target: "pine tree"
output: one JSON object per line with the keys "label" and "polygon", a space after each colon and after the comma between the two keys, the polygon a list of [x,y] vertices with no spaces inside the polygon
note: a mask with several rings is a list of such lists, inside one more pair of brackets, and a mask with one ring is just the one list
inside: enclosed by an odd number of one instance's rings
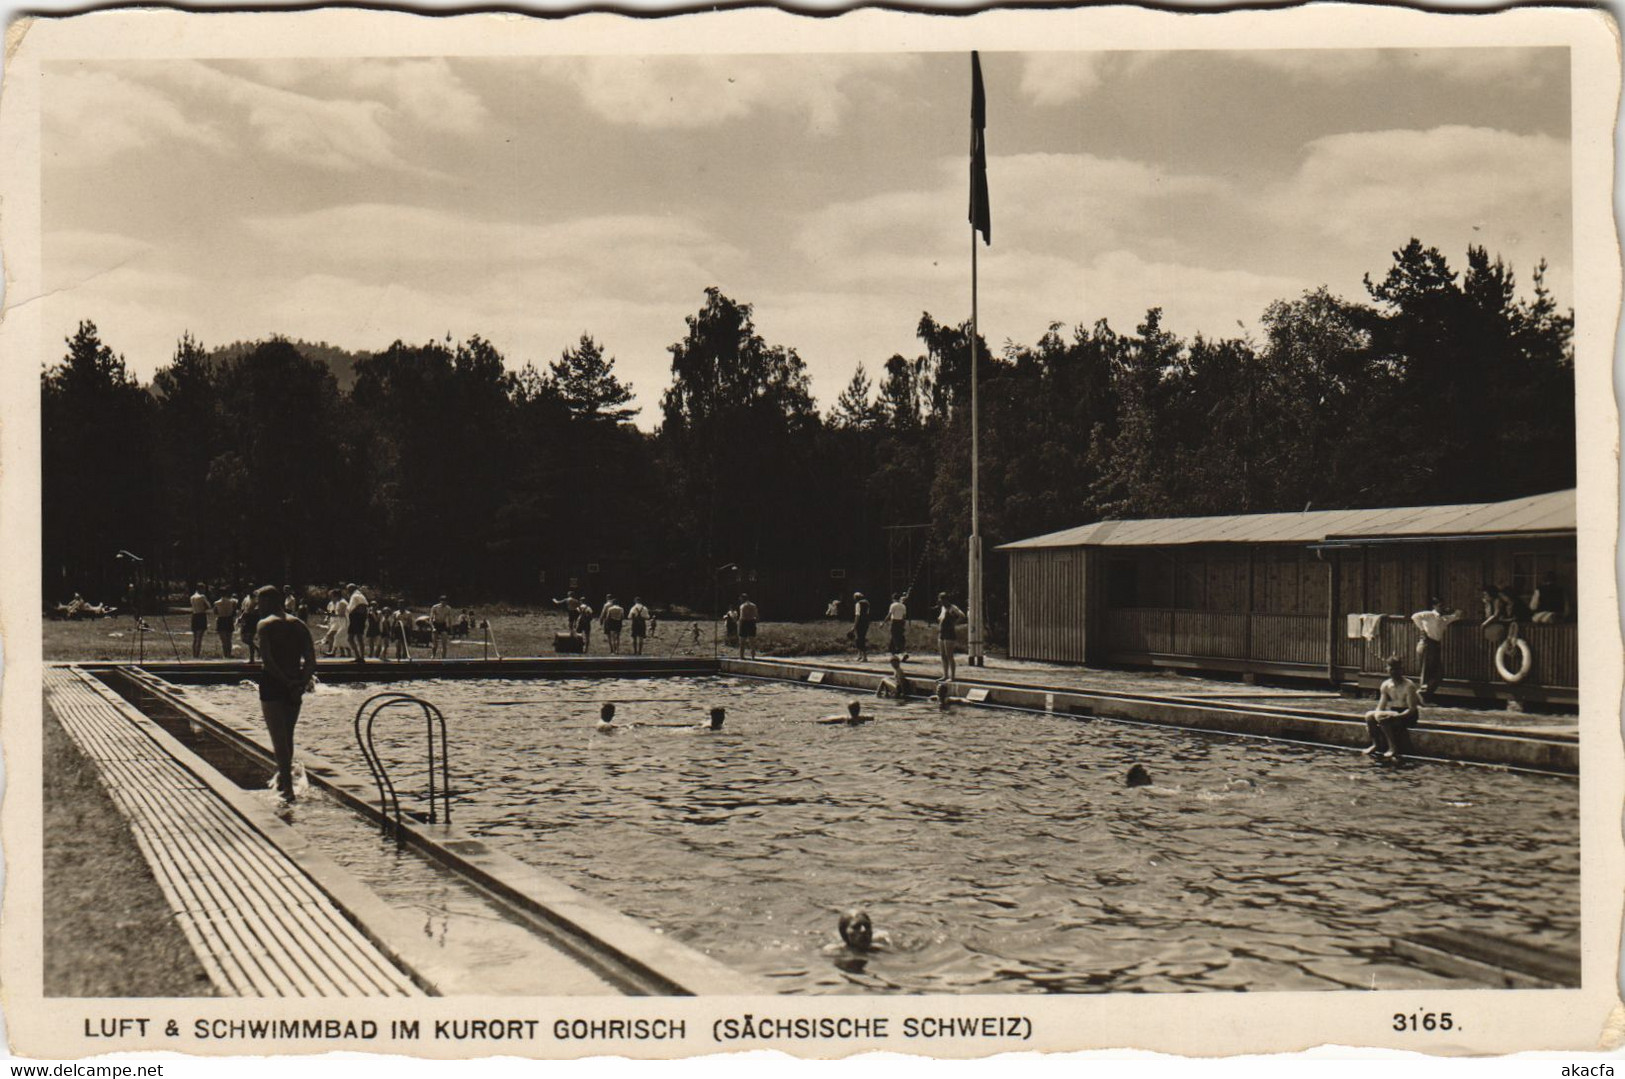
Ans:
{"label": "pine tree", "polygon": [[615,423],[627,422],[639,409],[625,407],[634,396],[631,386],[620,381],[613,372],[614,358],[605,356],[602,346],[587,334],[583,334],[576,346],[563,352],[559,361],[550,364],[551,381],[574,419],[605,420]]}

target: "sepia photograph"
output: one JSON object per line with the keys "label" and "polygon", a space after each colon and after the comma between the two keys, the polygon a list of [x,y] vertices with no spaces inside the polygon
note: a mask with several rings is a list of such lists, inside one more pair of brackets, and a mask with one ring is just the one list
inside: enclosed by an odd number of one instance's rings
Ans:
{"label": "sepia photograph", "polygon": [[[1605,1048],[1618,993],[1621,900],[1617,432],[1611,373],[1620,273],[1609,199],[1618,62],[1607,15],[1555,9],[1470,17],[1332,10],[1196,16],[1112,9],[933,17],[868,11],[825,20],[757,10],[651,20],[109,12],[13,23],[0,133],[23,153],[5,171],[4,578],[8,1024],[16,1052],[64,1056],[126,1051],[676,1056],[761,1047],[820,1057],[876,1049],[961,1057],[1032,1048],[1290,1049],[1332,1041],[1443,1052]],[[1233,1048],[1216,1019],[1174,1035],[1156,1015],[1269,1015]]]}

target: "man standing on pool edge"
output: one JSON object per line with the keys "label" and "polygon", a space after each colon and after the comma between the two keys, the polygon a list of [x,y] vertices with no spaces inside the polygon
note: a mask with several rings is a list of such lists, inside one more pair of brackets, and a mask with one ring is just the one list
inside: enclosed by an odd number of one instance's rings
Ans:
{"label": "man standing on pool edge", "polygon": [[756,643],[759,612],[756,604],[750,600],[746,594],[741,594],[739,598],[737,628],[740,659],[745,659],[748,646],[750,658],[754,659],[756,655]]}
{"label": "man standing on pool edge", "polygon": [[271,739],[277,767],[276,785],[282,798],[289,802],[294,800],[293,774],[294,734],[305,690],[316,671],[317,664],[313,639],[304,622],[286,612],[280,601],[281,593],[275,586],[267,585],[256,594],[256,607],[271,613],[257,624],[256,633],[262,661],[258,684],[262,710]]}

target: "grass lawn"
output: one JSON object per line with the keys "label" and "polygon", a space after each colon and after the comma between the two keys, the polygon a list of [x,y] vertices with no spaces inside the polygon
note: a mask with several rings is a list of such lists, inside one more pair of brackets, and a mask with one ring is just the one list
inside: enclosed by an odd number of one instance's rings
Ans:
{"label": "grass lawn", "polygon": [[212,985],[186,940],[124,820],[101,785],[94,765],[88,761],[49,713],[44,720],[43,759],[44,801],[44,994],[49,997],[190,997],[214,995]]}
{"label": "grass lawn", "polygon": [[[134,624],[127,616],[112,619],[44,622],[44,658],[48,661],[133,660]],[[477,617],[487,620],[497,649],[506,657],[553,655],[552,636],[563,628],[563,616],[554,610],[495,605],[476,609]],[[857,658],[848,636],[851,623],[820,620],[808,622],[763,622],[758,629],[757,654],[777,657],[814,656]],[[659,656],[710,656],[714,654],[712,621],[661,620],[644,653]],[[145,655],[150,662],[192,657],[188,615],[178,610],[167,614],[168,631],[158,618],[148,618],[153,631],[146,634]],[[907,651],[926,658],[937,654],[936,627],[916,621],[908,624]],[[453,658],[479,658],[485,654],[479,634],[466,641],[452,643],[450,654]],[[886,628],[877,624],[870,629],[871,662],[882,663],[886,659]],[[217,636],[210,632],[205,638],[202,657],[215,660],[221,655]],[[590,642],[592,654],[605,655],[608,646],[597,626]],[[320,637],[326,616],[315,616],[311,629]],[[631,653],[630,633],[622,632],[622,653]],[[235,657],[247,658],[240,641],[234,641]],[[426,649],[413,649],[413,656],[426,659]],[[724,651],[737,652],[722,642]]]}

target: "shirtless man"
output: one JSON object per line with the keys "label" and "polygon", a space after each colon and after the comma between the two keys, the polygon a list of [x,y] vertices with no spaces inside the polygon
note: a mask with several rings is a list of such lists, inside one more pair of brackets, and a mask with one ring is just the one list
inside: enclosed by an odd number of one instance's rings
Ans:
{"label": "shirtless man", "polygon": [[577,632],[577,616],[579,601],[575,592],[571,591],[562,599],[554,598],[553,603],[563,611],[566,633],[573,633]]}
{"label": "shirtless man", "polygon": [[216,631],[220,639],[222,658],[233,658],[233,635],[238,603],[236,597],[227,589],[215,603]]}
{"label": "shirtless man", "polygon": [[452,609],[449,605],[447,596],[441,595],[437,603],[432,606],[429,613],[432,635],[431,658],[449,658],[449,644],[452,621]]}
{"label": "shirtless man", "polygon": [[576,606],[576,621],[575,630],[581,637],[583,654],[589,653],[592,628],[594,617],[594,612],[591,606],[583,598]]}
{"label": "shirtless man", "polygon": [[601,621],[610,653],[619,654],[620,639],[625,612],[612,595],[608,595],[601,613]]}
{"label": "shirtless man", "polygon": [[1365,750],[1367,755],[1400,764],[1408,747],[1408,730],[1416,726],[1419,720],[1420,691],[1417,685],[1404,675],[1402,659],[1393,656],[1388,662],[1389,677],[1381,685],[1376,707],[1364,715],[1373,744]]}
{"label": "shirtless man", "polygon": [[745,659],[748,647],[751,659],[756,657],[756,644],[759,612],[756,604],[745,594],[741,594],[738,609],[738,628],[739,654],[741,659]]}
{"label": "shirtless man", "polygon": [[189,600],[191,619],[192,650],[194,659],[201,658],[203,638],[208,629],[208,618],[212,606],[205,593],[205,586],[200,581]]}
{"label": "shirtless man", "polygon": [[255,633],[262,659],[258,685],[261,706],[271,739],[277,766],[276,785],[283,799],[291,802],[295,796],[293,781],[294,732],[304,693],[316,671],[317,662],[312,637],[304,623],[285,611],[280,590],[268,584],[256,593],[256,608],[272,613],[258,622]]}

